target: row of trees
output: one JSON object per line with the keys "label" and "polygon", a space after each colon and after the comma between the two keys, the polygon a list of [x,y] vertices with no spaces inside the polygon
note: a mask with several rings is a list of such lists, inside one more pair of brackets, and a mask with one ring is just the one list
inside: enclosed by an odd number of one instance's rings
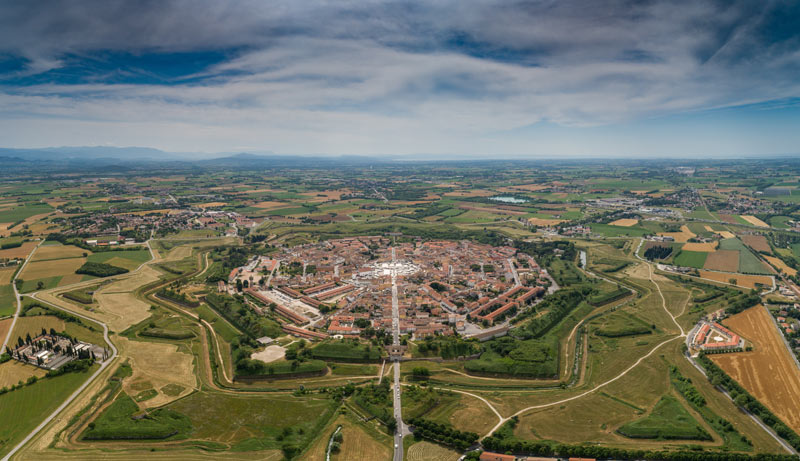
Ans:
{"label": "row of trees", "polygon": [[479,435],[475,433],[456,430],[452,426],[439,423],[429,420],[421,418],[414,418],[409,420],[409,424],[415,428],[413,430],[415,438],[431,440],[442,444],[454,447],[459,450],[465,450],[478,440]]}

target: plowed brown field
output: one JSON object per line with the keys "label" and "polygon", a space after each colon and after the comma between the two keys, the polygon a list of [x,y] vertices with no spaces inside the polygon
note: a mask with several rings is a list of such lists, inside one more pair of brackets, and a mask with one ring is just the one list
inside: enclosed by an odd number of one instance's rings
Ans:
{"label": "plowed brown field", "polygon": [[771,254],[771,249],[766,239],[763,235],[744,235],[740,238],[745,244],[751,247],[755,250],[760,252],[762,251]]}
{"label": "plowed brown field", "polygon": [[706,261],[704,265],[704,269],[721,271],[734,272],[738,271],[739,263],[739,252],[734,250],[718,250],[708,254]]}
{"label": "plowed brown field", "polygon": [[754,343],[754,351],[748,352],[712,355],[711,359],[755,397],[765,405],[795,431],[800,431],[800,401],[797,397],[800,393],[800,371],[792,358],[770,316],[764,308],[759,305],[729,318],[726,323],[732,330]]}

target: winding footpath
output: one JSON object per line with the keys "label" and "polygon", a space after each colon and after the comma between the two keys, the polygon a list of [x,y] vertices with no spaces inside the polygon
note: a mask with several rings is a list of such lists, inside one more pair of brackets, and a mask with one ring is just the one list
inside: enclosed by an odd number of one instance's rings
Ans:
{"label": "winding footpath", "polygon": [[[576,400],[593,393],[602,388],[618,380],[626,375],[663,346],[677,339],[685,337],[686,333],[677,321],[677,317],[670,312],[666,305],[666,300],[659,285],[653,278],[652,266],[648,263],[650,281],[654,284],[661,298],[664,311],[668,314],[680,331],[680,335],[668,339],[658,344],[648,353],[640,358],[633,364],[616,376],[588,390],[574,396],[566,398],[556,401],[527,407],[520,410],[508,417],[502,418],[482,439],[490,436],[502,426],[506,422],[513,417],[518,416],[526,412],[533,410],[546,408]],[[490,408],[497,413],[492,406]]]}

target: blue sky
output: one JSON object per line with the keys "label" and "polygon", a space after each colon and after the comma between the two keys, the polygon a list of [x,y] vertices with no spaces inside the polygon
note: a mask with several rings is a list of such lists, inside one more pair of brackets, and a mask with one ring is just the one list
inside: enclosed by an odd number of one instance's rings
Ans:
{"label": "blue sky", "polygon": [[405,2],[359,1],[323,2],[311,1],[78,1],[70,2],[4,2],[0,7],[0,135],[3,147],[38,147],[72,145],[146,146],[181,152],[271,151],[286,154],[422,155],[432,157],[679,156],[693,158],[798,154],[800,133],[800,3],[784,1],[447,1]]}

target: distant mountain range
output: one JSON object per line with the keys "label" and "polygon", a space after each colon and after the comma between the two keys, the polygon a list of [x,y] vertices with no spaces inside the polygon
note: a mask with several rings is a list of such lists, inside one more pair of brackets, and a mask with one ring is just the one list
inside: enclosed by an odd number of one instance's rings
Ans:
{"label": "distant mountain range", "polygon": [[[18,148],[0,148],[0,175],[22,175],[28,173],[61,173],[65,172],[114,173],[157,171],[180,171],[204,169],[226,169],[317,168],[358,167],[421,164],[450,164],[493,165],[498,168],[505,164],[517,167],[528,164],[540,166],[551,162],[580,164],[613,162],[623,164],[645,162],[671,167],[676,162],[675,158],[652,158],[646,159],[624,158],[505,158],[495,155],[488,159],[477,156],[451,156],[412,154],[404,156],[366,156],[280,155],[270,151],[205,153],[183,152],[169,152],[147,147],[119,147],[90,146],[86,147]],[[800,158],[796,155],[739,158],[738,161],[750,161],[799,162]],[[690,164],[697,162],[726,162],[724,158],[700,160],[681,159],[681,163]]]}
{"label": "distant mountain range", "polygon": [[195,167],[222,168],[226,167],[285,168],[300,167],[359,166],[385,164],[393,160],[354,156],[302,156],[278,155],[271,152],[247,153],[179,153],[144,147],[111,147],[96,146],[90,147],[16,148],[0,148],[0,163],[14,169],[22,169],[34,165],[45,170],[57,170],[79,168],[85,170],[141,169],[156,166],[160,168],[178,168],[183,169]]}

